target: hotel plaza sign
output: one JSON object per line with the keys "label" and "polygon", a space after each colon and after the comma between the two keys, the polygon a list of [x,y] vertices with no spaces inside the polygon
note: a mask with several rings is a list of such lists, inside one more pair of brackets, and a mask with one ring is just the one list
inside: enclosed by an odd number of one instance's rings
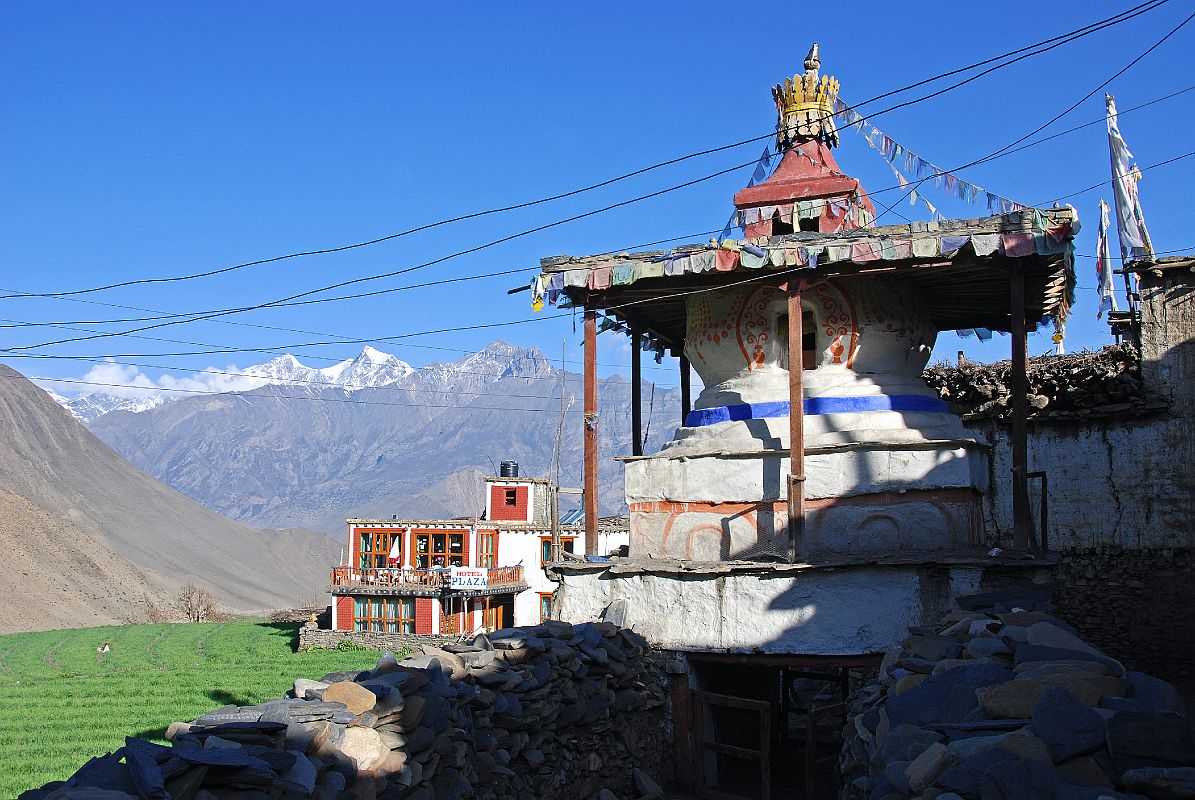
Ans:
{"label": "hotel plaza sign", "polygon": [[484,568],[451,566],[450,570],[449,585],[449,590],[475,590],[488,588],[488,570]]}

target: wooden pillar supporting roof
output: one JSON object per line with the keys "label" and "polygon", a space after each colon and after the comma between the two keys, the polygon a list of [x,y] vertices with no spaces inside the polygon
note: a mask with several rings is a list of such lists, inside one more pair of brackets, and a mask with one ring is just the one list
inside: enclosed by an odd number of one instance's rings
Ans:
{"label": "wooden pillar supporting roof", "polygon": [[583,474],[585,538],[585,551],[587,555],[597,554],[598,510],[598,412],[596,368],[597,332],[596,310],[587,306],[584,317],[584,351],[583,364],[584,393]]}
{"label": "wooden pillar supporting roof", "polygon": [[1018,259],[1011,270],[1010,277],[1011,391],[1011,440],[1013,523],[1013,548],[1019,550],[1028,550],[1031,540],[1031,524],[1028,490],[1027,437],[1028,393],[1024,277],[1023,265]]}
{"label": "wooden pillar supporting roof", "polygon": [[637,456],[643,455],[642,423],[642,411],[641,402],[642,396],[641,353],[642,335],[637,328],[632,328],[631,335],[632,360],[631,365],[631,411],[632,455]]}
{"label": "wooden pillar supporting roof", "polygon": [[789,405],[790,467],[787,498],[788,502],[789,560],[794,563],[805,532],[805,505],[804,498],[805,464],[803,391],[803,326],[801,296],[802,283],[794,277],[787,285],[788,314]]}

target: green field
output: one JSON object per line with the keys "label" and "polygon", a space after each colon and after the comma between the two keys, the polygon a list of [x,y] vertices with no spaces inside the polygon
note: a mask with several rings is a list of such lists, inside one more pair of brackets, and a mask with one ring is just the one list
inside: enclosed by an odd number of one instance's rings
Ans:
{"label": "green field", "polygon": [[[189,720],[210,709],[225,704],[247,705],[282,696],[296,677],[318,678],[330,671],[372,667],[378,654],[370,651],[334,651],[294,652],[299,624],[249,620],[216,623],[131,625],[0,635],[0,798],[14,798],[26,789],[68,776],[91,756],[117,749],[127,734],[160,740],[166,726],[174,720]],[[102,657],[95,650],[107,640],[112,650]]]}

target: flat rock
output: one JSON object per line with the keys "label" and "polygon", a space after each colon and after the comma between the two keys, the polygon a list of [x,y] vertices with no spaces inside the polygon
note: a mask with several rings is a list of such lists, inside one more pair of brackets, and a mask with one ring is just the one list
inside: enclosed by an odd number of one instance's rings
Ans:
{"label": "flat rock", "polygon": [[909,763],[904,775],[908,786],[913,792],[921,792],[932,784],[939,774],[952,765],[956,759],[945,745],[940,742],[935,742]]}
{"label": "flat rock", "polygon": [[1161,800],[1190,800],[1195,797],[1195,768],[1188,767],[1174,768],[1155,768],[1135,768],[1124,773],[1121,779],[1126,789],[1143,792],[1151,798]]}
{"label": "flat rock", "polygon": [[885,765],[884,776],[899,794],[903,796],[909,794],[909,787],[905,774],[906,770],[910,763],[909,761],[893,761]]}
{"label": "flat rock", "polygon": [[1105,665],[1108,669],[1108,673],[1117,677],[1123,676],[1125,672],[1124,667],[1117,661],[1098,653],[1092,653],[1087,650],[1079,650],[1027,643],[1018,645],[1015,652],[1015,665],[1036,662],[1078,661],[1088,661]]}
{"label": "flat rock", "polygon": [[1185,720],[1175,715],[1163,713],[1147,713],[1127,711],[1117,713],[1107,724],[1107,743],[1116,767],[1121,772],[1148,767],[1184,767],[1195,766],[1195,746],[1192,742],[1191,728]]}
{"label": "flat rock", "polygon": [[330,684],[320,681],[312,680],[304,678],[296,678],[293,684],[293,693],[296,698],[302,699],[306,698],[306,692],[310,690],[313,691],[321,691],[327,688]]}
{"label": "flat rock", "polygon": [[900,725],[892,728],[888,733],[879,751],[879,760],[883,763],[900,760],[911,762],[917,758],[923,751],[933,744],[939,742],[942,738],[940,734],[911,725]]}
{"label": "flat rock", "polygon": [[1050,686],[1062,686],[1083,705],[1089,708],[1097,706],[1101,697],[1117,695],[1120,691],[1120,679],[1104,676],[1082,678],[1068,675],[1047,675],[1038,677],[1020,678],[997,685],[984,688],[979,691],[980,706],[989,716],[997,718],[1021,718],[1030,717],[1039,700]]}
{"label": "flat rock", "polygon": [[910,673],[901,677],[895,681],[890,691],[890,695],[894,697],[901,695],[910,690],[918,686],[931,676],[927,674],[917,673]]}
{"label": "flat rock", "polygon": [[976,637],[969,640],[963,648],[963,654],[969,657],[974,658],[1007,655],[1011,654],[1009,647],[998,638],[990,637]]}
{"label": "flat rock", "polygon": [[391,751],[385,745],[376,731],[367,728],[353,727],[345,730],[343,738],[338,746],[339,751],[354,759],[358,770],[368,770],[381,763]]}
{"label": "flat rock", "polygon": [[985,772],[981,780],[979,789],[982,800],[1054,800],[1059,785],[1063,782],[1063,777],[1050,765],[1041,761],[1016,759],[1010,763],[1005,763]]}
{"label": "flat rock", "polygon": [[1130,671],[1125,673],[1125,679],[1129,686],[1130,696],[1148,706],[1150,710],[1170,712],[1186,718],[1187,712],[1180,696],[1173,686],[1165,681],[1141,672]]}
{"label": "flat rock", "polygon": [[994,662],[973,662],[932,676],[918,686],[897,697],[890,699],[887,705],[887,713],[893,725],[934,723],[940,721],[941,711],[951,690],[971,691],[1012,680],[1012,671]]}
{"label": "flat rock", "polygon": [[1063,763],[1057,764],[1056,768],[1070,780],[1080,785],[1112,788],[1112,783],[1109,777],[1096,759],[1091,756],[1080,756]]}
{"label": "flat rock", "polygon": [[373,709],[378,700],[377,695],[354,681],[339,681],[329,685],[324,691],[324,702],[335,702],[342,703],[353,716]]}
{"label": "flat rock", "polygon": [[1053,684],[1046,689],[1034,707],[1031,718],[1034,735],[1049,744],[1051,759],[1056,763],[1095,751],[1105,743],[1105,723],[1103,717],[1076,699],[1066,687]]}
{"label": "flat rock", "polygon": [[1019,759],[1012,754],[998,748],[991,748],[948,769],[937,777],[936,784],[946,789],[968,798],[978,798],[980,784],[988,771],[998,771],[1010,768],[1011,765],[1020,763]]}

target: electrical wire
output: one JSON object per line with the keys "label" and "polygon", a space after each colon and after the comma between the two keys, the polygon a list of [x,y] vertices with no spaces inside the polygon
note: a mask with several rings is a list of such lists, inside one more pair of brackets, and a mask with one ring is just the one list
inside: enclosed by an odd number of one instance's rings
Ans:
{"label": "electrical wire", "polygon": [[[220,309],[171,313],[140,307],[56,295],[49,298],[88,304],[154,313],[156,316],[40,322],[15,322],[11,324],[0,324],[0,328],[56,327],[74,325],[97,325],[174,319],[209,313]],[[390,288],[374,292],[277,304],[277,308],[324,302],[331,302],[403,291],[462,281],[476,280],[534,271],[539,268],[526,267]],[[1106,115],[1090,121],[1015,148],[985,160],[987,162],[1003,158],[1094,125],[1106,123]],[[598,255],[634,250],[690,239],[694,237],[718,233],[722,229],[712,229],[675,237],[622,247]],[[218,319],[222,324],[325,336],[340,336],[335,334],[232,320]],[[1118,111],[1120,117],[1195,90],[1195,84],[1158,98]],[[38,297],[38,295],[0,287],[0,291],[8,292],[14,297]],[[462,353],[473,352],[468,350],[410,344],[405,346],[445,350]],[[899,184],[868,192],[871,197],[903,187]],[[156,337],[132,337],[179,343],[192,343]]]}
{"label": "electrical wire", "polygon": [[[148,358],[181,357],[249,352],[268,352],[276,350],[289,350],[301,347],[364,343],[401,340],[420,336],[445,334],[517,325],[570,317],[569,312],[497,322],[413,332],[393,336],[341,341],[323,341],[281,345],[271,348],[227,348],[198,351],[163,353],[123,353],[88,356],[88,360],[110,358]],[[605,310],[615,310],[640,304],[724,289],[756,281],[772,279],[797,272],[804,268],[767,272],[739,281],[694,289],[607,306]],[[52,354],[0,352],[7,358],[33,358],[56,359],[62,357]],[[1144,171],[1162,166],[1195,155],[1195,150],[1182,155],[1140,169]],[[1111,181],[1106,181],[1080,191],[1086,191]]]}
{"label": "electrical wire", "polygon": [[[677,163],[735,148],[772,137],[776,132],[770,132],[728,144],[690,153],[633,170],[599,182],[557,194],[435,221],[402,231],[351,244],[296,252],[185,275],[134,279],[87,288],[57,292],[29,293],[22,295],[43,297],[79,295],[135,285],[177,282],[210,277],[242,269],[296,258],[336,253],[370,246],[449,224],[549,203],[595,190]],[[867,115],[873,118],[933,98],[999,70],[1157,9],[1170,0],[1149,0],[1122,12],[1059,35],[877,95],[848,108],[853,110],[924,85],[1006,59],[1010,59],[937,91]],[[1,295],[0,299],[12,299]]]}
{"label": "electrical wire", "polygon": [[[988,155],[950,171],[955,172],[978,165],[1008,151],[1039,133],[1080,106],[1084,102],[1129,70],[1189,23],[1195,16],[1195,12],[1192,13],[1122,68],[1094,88],[1070,106],[1030,132]],[[901,197],[873,219],[873,224],[900,203],[932,176],[927,176],[916,183]]]}

